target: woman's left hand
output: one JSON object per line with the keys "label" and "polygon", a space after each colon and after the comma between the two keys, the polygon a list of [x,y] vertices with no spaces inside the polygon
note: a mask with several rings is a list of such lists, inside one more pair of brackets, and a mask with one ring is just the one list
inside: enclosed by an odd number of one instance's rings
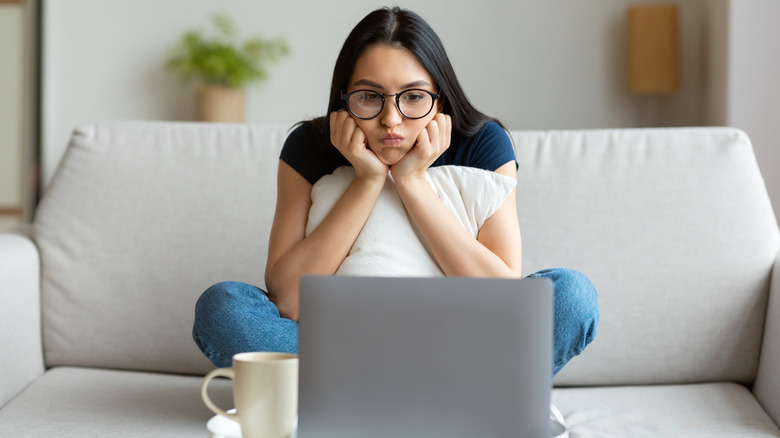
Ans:
{"label": "woman's left hand", "polygon": [[410,178],[425,179],[426,171],[435,160],[449,148],[451,136],[451,117],[443,113],[438,113],[420,133],[418,136],[415,144],[409,152],[397,163],[391,166],[390,170],[394,180],[398,181],[405,178]]}

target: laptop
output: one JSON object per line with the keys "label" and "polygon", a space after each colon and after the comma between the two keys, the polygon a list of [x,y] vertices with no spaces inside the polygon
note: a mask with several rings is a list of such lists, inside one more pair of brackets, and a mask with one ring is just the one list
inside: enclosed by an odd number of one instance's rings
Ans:
{"label": "laptop", "polygon": [[367,438],[429,437],[465,438],[550,437],[549,415],[552,367],[552,285],[545,279],[410,278],[308,276],[301,281],[299,325],[299,399],[298,438]]}

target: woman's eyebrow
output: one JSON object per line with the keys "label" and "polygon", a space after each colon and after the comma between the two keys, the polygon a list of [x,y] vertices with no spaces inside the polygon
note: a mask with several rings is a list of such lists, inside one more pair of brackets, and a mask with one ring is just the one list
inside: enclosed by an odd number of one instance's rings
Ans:
{"label": "woman's eyebrow", "polygon": [[408,89],[410,88],[421,87],[430,86],[430,85],[427,81],[423,80],[419,80],[404,85],[400,88],[404,89]]}
{"label": "woman's eyebrow", "polygon": [[[363,85],[381,89],[385,89],[382,85],[372,81],[365,79],[361,79],[356,81],[354,85],[355,86]],[[401,87],[401,89],[406,89],[418,87],[431,86],[428,82],[424,80],[417,80],[419,81],[414,81],[406,84]]]}
{"label": "woman's eyebrow", "polygon": [[357,81],[354,85],[356,86],[360,85],[364,85],[376,88],[383,88],[382,85],[366,79],[362,79]]}

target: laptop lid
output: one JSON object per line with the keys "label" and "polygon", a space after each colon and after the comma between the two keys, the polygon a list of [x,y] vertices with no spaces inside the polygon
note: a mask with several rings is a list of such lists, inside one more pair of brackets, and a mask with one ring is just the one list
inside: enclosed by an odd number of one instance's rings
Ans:
{"label": "laptop lid", "polygon": [[539,279],[411,278],[312,276],[301,279],[299,335],[300,378],[298,438],[433,437],[549,437],[549,410],[552,367],[552,287],[548,281]]}

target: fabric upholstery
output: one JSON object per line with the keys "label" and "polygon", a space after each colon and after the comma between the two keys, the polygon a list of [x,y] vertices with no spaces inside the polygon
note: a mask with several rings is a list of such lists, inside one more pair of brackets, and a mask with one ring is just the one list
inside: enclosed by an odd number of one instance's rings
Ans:
{"label": "fabric upholstery", "polygon": [[26,385],[44,372],[40,322],[40,261],[38,251],[33,242],[21,232],[0,233],[0,343],[2,350],[0,357],[0,407],[24,389]]}
{"label": "fabric upholstery", "polygon": [[780,425],[780,258],[774,268],[772,276],[772,283],[768,306],[766,313],[766,319],[758,373],[754,387],[754,391],[759,401],[772,417],[776,423]]}
{"label": "fabric upholstery", "polygon": [[[24,393],[0,410],[0,435],[10,437],[45,438],[107,437],[148,438],[207,437],[206,422],[214,415],[205,406],[200,397],[201,377],[183,376],[136,372],[61,367],[52,369],[32,384]],[[226,409],[233,408],[231,382],[220,379],[209,384],[209,395],[216,404]]]}
{"label": "fabric upholstery", "polygon": [[553,393],[552,401],[563,413],[569,432],[569,438],[720,438],[746,437],[757,438],[780,437],[780,431],[746,387],[732,383],[710,383],[682,385],[556,389]]}
{"label": "fabric upholstery", "polygon": [[222,280],[244,281],[263,287],[268,236],[275,206],[275,184],[279,150],[289,127],[149,122],[124,122],[89,125],[76,129],[70,145],[41,202],[35,219],[36,237],[42,260],[43,331],[47,366],[70,365],[203,374],[212,367],[191,340],[195,301],[206,288]]}
{"label": "fabric upholstery", "polygon": [[[598,339],[558,375],[556,384],[644,384],[730,380],[747,383],[755,379],[771,268],[778,248],[778,228],[748,138],[737,129],[676,129],[513,132],[519,164],[517,200],[523,234],[524,272],[553,267],[570,267],[587,274],[598,288],[602,316]],[[35,225],[42,261],[43,325],[47,364],[110,367],[199,374],[210,368],[189,337],[194,301],[205,288],[221,280],[245,281],[262,287],[268,234],[274,210],[276,165],[288,127],[178,123],[116,122],[79,128],[39,208]]]}
{"label": "fabric upholstery", "polygon": [[[212,368],[190,338],[195,302],[202,291],[218,281],[235,280],[262,286],[268,239],[275,204],[278,155],[289,126],[145,122],[109,122],[79,127],[36,213],[34,243],[21,235],[0,234],[0,333],[5,351],[0,361],[0,406],[0,433],[15,436],[201,436],[211,415],[199,398],[200,377],[161,373],[200,374]],[[597,340],[557,376],[553,400],[565,414],[571,437],[780,436],[776,422],[780,412],[779,388],[780,282],[775,280],[768,305],[771,275],[779,245],[777,224],[747,136],[730,128],[678,128],[674,129],[512,132],[519,164],[517,190],[525,273],[553,267],[575,268],[587,275],[598,289],[601,317]],[[229,382],[219,382],[211,395],[229,405]],[[55,367],[42,375],[40,324],[47,367]],[[742,384],[698,382],[737,382],[748,386],[755,382],[756,398]]]}
{"label": "fabric upholstery", "polygon": [[598,291],[601,316],[598,337],[579,358],[572,360],[556,379],[557,385],[641,384],[728,381],[751,383],[756,375],[771,270],[778,250],[778,226],[748,138],[743,132],[728,128],[675,128],[669,129],[514,132],[519,165],[517,200],[523,243],[523,260],[525,273],[552,267],[566,267],[580,270],[592,280]]}

